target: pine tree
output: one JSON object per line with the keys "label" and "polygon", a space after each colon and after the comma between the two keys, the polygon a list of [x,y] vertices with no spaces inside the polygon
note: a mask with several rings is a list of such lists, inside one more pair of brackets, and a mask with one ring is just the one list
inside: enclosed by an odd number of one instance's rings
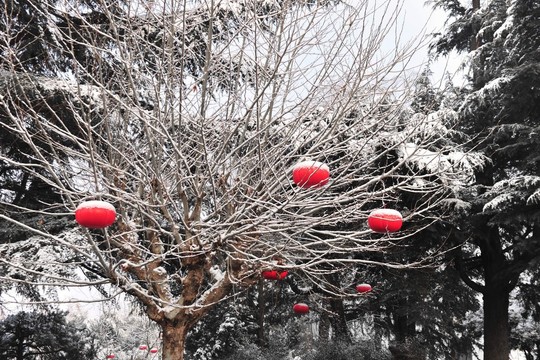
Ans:
{"label": "pine tree", "polygon": [[476,184],[460,197],[467,205],[461,216],[456,218],[454,234],[464,242],[455,260],[464,280],[470,287],[483,294],[484,320],[484,359],[508,359],[510,349],[509,294],[521,281],[521,275],[528,271],[537,272],[540,253],[540,228],[538,195],[540,191],[540,143],[536,135],[540,129],[539,85],[538,61],[540,9],[536,1],[508,1],[498,0],[473,2],[474,7],[466,9],[457,2],[442,0],[435,3],[448,9],[453,17],[446,33],[441,36],[435,44],[436,52],[445,53],[453,49],[463,52],[470,52],[470,81],[466,96],[459,109],[461,130],[469,135],[470,146],[480,150],[491,159],[491,166],[476,174]]}
{"label": "pine tree", "polygon": [[84,327],[82,323],[75,324],[66,320],[66,314],[58,311],[38,312],[27,312],[23,311],[13,315],[9,315],[0,322],[0,358],[7,360],[21,360],[25,359],[46,360],[60,360],[77,359],[86,360],[95,359],[96,351],[94,342],[88,329]]}

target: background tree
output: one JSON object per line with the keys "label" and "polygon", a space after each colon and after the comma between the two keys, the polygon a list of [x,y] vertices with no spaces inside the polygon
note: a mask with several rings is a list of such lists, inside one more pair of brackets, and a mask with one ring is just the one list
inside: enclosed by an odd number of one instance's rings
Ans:
{"label": "background tree", "polygon": [[[113,354],[120,359],[130,359],[137,360],[150,358],[155,355],[149,352],[152,348],[161,349],[160,332],[159,327],[153,322],[141,311],[141,307],[136,304],[131,304],[128,299],[123,299],[119,297],[111,301],[104,302],[99,316],[90,319],[86,319],[87,326],[94,336],[98,358],[103,359],[109,354]],[[146,345],[146,349],[140,349],[140,345]]]}
{"label": "background tree", "polygon": [[473,289],[483,294],[484,326],[484,359],[508,359],[510,350],[510,325],[508,313],[511,291],[521,284],[528,286],[525,274],[538,272],[540,231],[538,214],[540,189],[539,164],[539,142],[536,134],[539,128],[538,86],[540,79],[538,75],[538,24],[540,20],[540,10],[535,1],[473,1],[472,7],[467,8],[457,1],[442,0],[433,2],[449,10],[451,18],[447,31],[433,45],[438,54],[454,50],[469,53],[471,71],[463,102],[458,109],[460,116],[459,129],[469,136],[469,145],[484,152],[490,158],[491,166],[476,174],[476,184],[459,197],[466,204],[454,223],[455,235],[463,244],[456,256],[456,263],[465,282]]}
{"label": "background tree", "polygon": [[39,312],[27,312],[23,311],[13,315],[9,315],[0,322],[0,357],[7,360],[50,360],[57,359],[61,360],[74,359],[88,360],[95,359],[96,353],[94,339],[91,333],[81,321],[77,323],[66,319],[64,312],[57,311]]}
{"label": "background tree", "polygon": [[[0,257],[6,280],[25,284],[102,285],[105,281],[141,302],[148,317],[159,325],[163,340],[163,359],[183,359],[186,335],[215,304],[258,282],[262,269],[277,268],[298,272],[306,283],[336,297],[356,297],[353,287],[327,280],[361,264],[378,264],[396,268],[426,264],[432,258],[422,255],[408,265],[371,260],[363,255],[399,246],[401,240],[437,219],[424,216],[449,195],[449,188],[441,181],[469,162],[466,155],[451,164],[447,161],[425,173],[410,164],[421,164],[438,133],[421,122],[404,124],[402,109],[408,99],[402,85],[411,48],[396,49],[382,58],[380,49],[388,33],[393,33],[400,4],[392,0],[375,6],[367,2],[355,7],[327,2],[258,2],[87,3],[83,5],[30,0],[5,7],[3,15],[0,125],[3,139],[1,155],[3,184],[0,220],[20,230],[6,241],[20,240],[33,233],[38,240],[60,248],[38,263],[17,255],[23,242],[3,244]],[[372,207],[392,204],[400,190],[415,187],[415,208],[405,213],[406,221],[424,220],[396,235],[372,236],[364,223]],[[71,215],[78,203],[90,199],[108,200],[119,210],[115,225],[105,230],[87,230],[74,226]],[[306,158],[327,162],[333,174],[330,185],[315,189],[299,189],[290,180],[291,166]],[[78,278],[76,268],[82,269],[87,279]],[[405,177],[397,170],[407,168]],[[431,156],[430,165],[440,160]]]}
{"label": "background tree", "polygon": [[[424,195],[415,191],[426,177],[438,181],[448,188],[449,196],[441,206],[404,225],[422,229],[401,243],[399,247],[391,248],[383,252],[369,254],[369,258],[379,262],[397,262],[406,263],[426,254],[438,254],[432,268],[395,270],[375,267],[368,267],[366,275],[378,291],[376,301],[368,303],[367,310],[380,320],[375,324],[389,341],[394,359],[429,359],[447,356],[456,357],[472,353],[477,336],[465,326],[468,313],[475,310],[478,305],[473,292],[458,281],[459,276],[450,265],[453,245],[449,238],[450,233],[446,221],[459,204],[454,198],[461,189],[474,182],[474,173],[486,167],[487,159],[482,153],[464,152],[460,144],[463,136],[455,130],[458,114],[442,102],[442,95],[437,93],[429,82],[428,74],[424,72],[417,83],[416,96],[411,104],[410,112],[403,122],[404,127],[417,127],[423,130],[416,135],[423,140],[427,133],[431,143],[426,148],[418,149],[414,142],[404,144],[401,151],[410,153],[408,166],[397,171],[404,177],[420,173],[425,177],[421,179],[411,177],[410,188],[401,188],[395,199],[398,208],[403,210],[414,209]],[[440,167],[458,171],[440,177]],[[381,163],[378,171],[384,171],[387,164]],[[391,178],[384,186],[388,187],[393,183]]]}

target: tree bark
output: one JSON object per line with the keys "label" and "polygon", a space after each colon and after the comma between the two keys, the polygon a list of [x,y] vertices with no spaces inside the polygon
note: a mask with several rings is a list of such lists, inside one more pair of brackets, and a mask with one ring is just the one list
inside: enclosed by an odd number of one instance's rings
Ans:
{"label": "tree bark", "polygon": [[483,227],[477,226],[478,229],[483,231],[485,235],[480,239],[479,243],[481,250],[482,265],[484,270],[483,305],[484,318],[483,322],[484,336],[484,360],[508,360],[510,353],[510,347],[509,343],[510,331],[508,310],[509,306],[509,295],[515,283],[509,273],[507,260],[506,260],[501,239],[497,228],[486,226]]}
{"label": "tree bark", "polygon": [[510,332],[509,329],[508,309],[509,305],[509,293],[506,289],[498,287],[486,287],[483,297],[484,325],[484,360],[508,360],[510,352],[509,339]]}
{"label": "tree bark", "polygon": [[162,360],[183,360],[184,358],[185,341],[190,327],[189,324],[181,321],[175,322],[166,322],[161,324],[162,330],[162,341],[163,345],[162,354]]}

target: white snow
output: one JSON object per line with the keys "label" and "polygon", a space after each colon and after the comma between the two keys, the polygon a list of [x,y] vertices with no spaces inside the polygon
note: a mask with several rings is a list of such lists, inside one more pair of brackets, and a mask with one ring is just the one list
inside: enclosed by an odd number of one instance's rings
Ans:
{"label": "white snow", "polygon": [[308,169],[315,168],[324,170],[329,171],[329,167],[325,164],[321,162],[315,161],[307,160],[297,163],[293,168],[293,170]]}
{"label": "white snow", "polygon": [[82,209],[93,208],[98,208],[105,209],[113,211],[116,211],[114,206],[111,204],[105,201],[95,200],[89,200],[91,201],[86,201],[82,203],[77,206],[76,210]]}
{"label": "white snow", "polygon": [[505,20],[494,33],[493,35],[495,40],[502,39],[500,38],[506,37],[506,36],[510,30],[514,27],[514,16],[513,14],[515,7],[516,0],[512,0],[508,7],[506,12],[506,16]]}
{"label": "white snow", "polygon": [[234,1],[226,1],[222,2],[219,2],[218,6],[220,6],[223,10],[232,12],[235,16],[237,16],[241,13],[242,9],[242,5],[238,2]]}
{"label": "white snow", "polygon": [[504,77],[499,77],[492,80],[487,83],[482,89],[482,91],[487,92],[487,93],[496,91],[500,89],[501,85],[505,85],[504,84],[509,82],[511,79],[510,77],[506,77],[502,76]]}
{"label": "white snow", "polygon": [[209,272],[214,279],[218,282],[222,280],[223,279],[225,274],[224,274],[223,270],[222,272],[216,264],[209,269]]}
{"label": "white snow", "polygon": [[536,204],[536,205],[540,204],[540,188],[533,193],[533,194],[527,198],[526,204],[528,205],[532,205]]}
{"label": "white snow", "polygon": [[53,79],[41,77],[39,79],[39,85],[41,89],[48,91],[65,91],[71,94],[77,94],[81,97],[86,98],[92,101],[93,105],[103,105],[103,100],[102,95],[103,89],[95,86],[82,84],[77,84],[73,82],[67,81],[60,79]]}
{"label": "white snow", "polygon": [[502,205],[510,203],[515,197],[513,194],[505,193],[496,197],[490,201],[485,204],[482,210],[483,212],[487,212],[495,210],[500,209]]}
{"label": "white snow", "polygon": [[167,275],[167,272],[165,268],[161,267],[157,267],[152,271],[156,274],[161,277],[163,277]]}
{"label": "white snow", "polygon": [[535,187],[540,187],[540,176],[525,175],[523,176],[516,176],[510,179],[500,181],[494,184],[490,192],[496,193],[501,192],[508,192],[508,190],[515,190],[528,188]]}
{"label": "white snow", "polygon": [[[503,208],[506,204],[510,204],[515,201],[522,202],[526,197],[526,204],[529,205],[535,204],[540,202],[540,177],[536,176],[527,175],[523,176],[516,176],[512,178],[495,183],[490,190],[490,194],[497,195],[484,205],[483,211],[491,211]],[[535,191],[530,195],[529,195],[532,190]]]}
{"label": "white snow", "polygon": [[465,185],[471,182],[474,178],[476,170],[483,168],[490,159],[479,153],[467,153],[457,150],[447,153],[431,151],[420,147],[416,144],[411,142],[402,144],[398,148],[398,152],[401,158],[406,162],[414,164],[417,168],[433,174],[437,174],[449,185]]}
{"label": "white snow", "polygon": [[386,218],[388,217],[393,218],[397,218],[402,219],[402,216],[400,212],[396,210],[392,209],[375,209],[377,210],[373,210],[370,214],[369,217],[382,217]]}
{"label": "white snow", "polygon": [[398,150],[401,154],[402,158],[409,162],[414,163],[418,168],[426,170],[432,173],[436,173],[440,171],[443,164],[444,160],[440,152],[439,153],[420,148],[419,146],[413,143],[406,143],[399,146]]}

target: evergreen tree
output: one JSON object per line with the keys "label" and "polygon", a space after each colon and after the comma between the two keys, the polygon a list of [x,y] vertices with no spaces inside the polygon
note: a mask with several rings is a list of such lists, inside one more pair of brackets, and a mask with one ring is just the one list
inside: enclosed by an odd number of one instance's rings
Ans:
{"label": "evergreen tree", "polygon": [[95,359],[96,353],[94,340],[89,330],[80,322],[76,324],[66,320],[66,313],[57,311],[41,312],[27,312],[23,311],[13,315],[9,315],[0,322],[0,358],[7,360],[66,360],[71,359],[90,360]]}
{"label": "evergreen tree", "polygon": [[439,108],[441,95],[436,90],[431,83],[431,77],[432,73],[428,66],[420,74],[416,80],[413,99],[411,106],[412,113],[418,113],[427,114],[436,112]]}
{"label": "evergreen tree", "polygon": [[453,50],[470,53],[470,76],[465,98],[458,110],[460,117],[459,128],[469,136],[469,146],[482,151],[490,158],[491,166],[476,174],[476,184],[460,195],[460,200],[465,202],[454,222],[454,235],[462,244],[456,256],[456,263],[464,280],[469,286],[483,295],[484,325],[484,359],[508,359],[510,350],[510,331],[509,312],[510,292],[524,279],[520,276],[527,271],[539,272],[538,260],[540,256],[540,137],[536,136],[540,128],[539,85],[540,8],[537,1],[497,0],[473,1],[472,7],[466,8],[459,1],[439,0],[436,4],[450,11],[451,21],[446,32],[434,43],[434,49],[441,54]]}
{"label": "evergreen tree", "polygon": [[104,302],[101,312],[98,317],[86,321],[87,326],[93,334],[96,345],[96,351],[99,359],[104,359],[107,355],[114,354],[116,358],[121,359],[137,359],[136,360],[152,358],[153,354],[149,351],[155,347],[159,351],[161,347],[161,343],[159,339],[159,327],[146,316],[139,305],[130,303],[128,299],[121,299],[119,300]]}
{"label": "evergreen tree", "polygon": [[540,358],[540,328],[538,325],[540,322],[540,303],[538,300],[538,287],[540,286],[539,271],[525,272],[522,280],[518,286],[519,287],[514,306],[515,311],[511,320],[514,330],[511,335],[512,345],[523,352],[527,360],[534,360]]}

